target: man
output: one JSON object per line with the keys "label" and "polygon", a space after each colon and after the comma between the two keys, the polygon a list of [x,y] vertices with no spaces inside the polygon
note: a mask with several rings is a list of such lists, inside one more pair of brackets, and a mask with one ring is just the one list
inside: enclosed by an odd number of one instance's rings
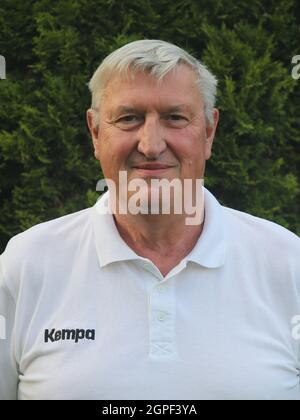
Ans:
{"label": "man", "polygon": [[[109,188],[94,207],[34,227],[12,239],[0,260],[0,313],[5,320],[6,339],[0,340],[0,399],[300,399],[300,348],[293,324],[300,313],[300,242],[297,236],[273,223],[220,205],[210,192],[198,185],[204,176],[206,160],[210,157],[219,114],[215,107],[216,79],[204,66],[182,49],[163,41],[147,40],[133,42],[112,53],[103,61],[91,80],[92,108],[86,113],[96,156],[100,163]],[[160,206],[166,194],[155,195],[159,189],[154,182],[163,180],[173,186],[169,196],[169,212],[163,212]],[[201,208],[200,219],[187,223],[188,210],[175,211],[178,204],[196,202],[195,213]],[[136,192],[129,186],[132,181],[139,187]]]}

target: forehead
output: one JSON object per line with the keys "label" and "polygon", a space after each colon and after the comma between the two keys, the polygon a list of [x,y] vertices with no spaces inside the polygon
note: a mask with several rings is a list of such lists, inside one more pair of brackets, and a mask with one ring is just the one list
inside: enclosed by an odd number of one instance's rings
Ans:
{"label": "forehead", "polygon": [[178,106],[192,108],[202,106],[202,101],[199,89],[197,85],[197,77],[194,71],[186,65],[180,65],[175,71],[171,71],[164,76],[161,80],[145,72],[138,72],[134,73],[129,71],[128,78],[122,78],[117,75],[111,79],[106,87],[102,100],[101,107],[112,109],[122,106],[148,108],[161,108]]}

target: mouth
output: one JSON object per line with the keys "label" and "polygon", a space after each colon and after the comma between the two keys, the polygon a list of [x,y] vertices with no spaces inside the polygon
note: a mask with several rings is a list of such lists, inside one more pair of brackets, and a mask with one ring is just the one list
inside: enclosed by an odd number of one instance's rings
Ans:
{"label": "mouth", "polygon": [[140,174],[147,175],[156,175],[167,171],[175,167],[171,165],[162,164],[158,163],[144,163],[146,164],[142,164],[133,166],[133,169],[137,170]]}

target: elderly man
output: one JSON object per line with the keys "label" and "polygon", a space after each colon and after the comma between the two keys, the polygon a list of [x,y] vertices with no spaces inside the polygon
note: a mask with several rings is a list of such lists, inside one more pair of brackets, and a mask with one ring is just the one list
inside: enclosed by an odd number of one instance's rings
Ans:
{"label": "elderly man", "polygon": [[[196,181],[203,180],[206,162],[210,157],[218,119],[218,110],[214,108],[217,80],[205,67],[184,50],[163,41],[145,40],[128,44],[109,55],[91,78],[92,104],[87,116],[96,156],[100,163],[109,188],[93,207],[34,227],[12,239],[0,260],[0,313],[5,321],[0,342],[0,399],[300,399],[300,342],[296,333],[300,310],[300,242],[297,236],[273,223],[220,205],[211,193]],[[161,206],[165,194],[159,194],[152,200],[157,188],[154,181],[178,182],[170,192],[169,212],[163,212]],[[194,211],[201,210],[198,220],[187,223],[187,207],[175,212],[176,204],[195,203]],[[139,186],[139,200],[134,201],[134,190],[128,187],[131,181]],[[192,189],[186,187],[185,180],[191,180]],[[126,175],[126,180],[121,182],[120,174]],[[176,187],[179,193],[174,201]]]}

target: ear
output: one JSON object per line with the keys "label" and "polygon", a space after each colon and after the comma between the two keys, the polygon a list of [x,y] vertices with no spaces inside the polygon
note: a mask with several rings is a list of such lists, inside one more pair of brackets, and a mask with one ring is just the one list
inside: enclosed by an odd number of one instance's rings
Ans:
{"label": "ear", "polygon": [[205,159],[207,160],[211,157],[213,141],[214,141],[216,131],[219,119],[219,113],[218,109],[214,108],[213,111],[213,122],[209,125],[206,126],[206,131],[205,150]]}
{"label": "ear", "polygon": [[94,147],[95,157],[96,157],[98,145],[99,143],[99,124],[96,124],[95,119],[95,110],[91,109],[88,109],[86,115],[87,123],[92,139]]}

